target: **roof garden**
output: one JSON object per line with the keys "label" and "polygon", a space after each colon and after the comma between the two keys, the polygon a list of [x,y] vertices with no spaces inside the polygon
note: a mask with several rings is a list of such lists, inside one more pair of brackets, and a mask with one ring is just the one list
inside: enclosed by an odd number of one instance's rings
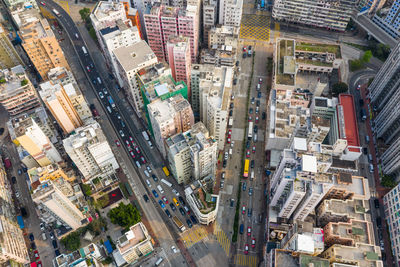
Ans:
{"label": "roof garden", "polygon": [[296,70],[294,54],[294,47],[296,41],[292,40],[283,39],[279,41],[278,54],[277,62],[276,79],[276,83],[279,84],[291,85],[294,86],[295,84],[295,79],[294,77]]}
{"label": "roof garden", "polygon": [[311,52],[326,53],[326,52],[335,54],[336,58],[341,58],[341,52],[340,47],[339,45],[331,44],[312,43],[302,42],[296,42],[296,50],[299,50]]}

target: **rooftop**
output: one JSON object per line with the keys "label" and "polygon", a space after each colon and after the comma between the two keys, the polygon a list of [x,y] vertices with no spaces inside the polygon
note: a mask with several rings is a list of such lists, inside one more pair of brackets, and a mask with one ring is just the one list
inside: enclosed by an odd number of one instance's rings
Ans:
{"label": "rooftop", "polygon": [[[356,264],[356,266],[369,267],[383,267],[383,262],[378,258],[381,256],[381,252],[379,246],[358,243],[355,247],[345,246],[336,244],[331,247],[330,250],[333,250],[331,255],[329,255],[329,258],[335,258],[340,262],[346,263],[351,262]],[[323,255],[329,251],[327,251],[321,254]]]}
{"label": "rooftop", "polygon": [[339,45],[331,44],[314,43],[300,42],[296,42],[296,46],[295,49],[296,51],[300,50],[309,52],[326,53],[330,53],[334,54],[336,58],[341,58],[341,50]]}
{"label": "rooftop", "polygon": [[[370,198],[370,194],[369,187],[368,179],[365,178],[360,176],[351,176],[351,183],[343,183],[340,178],[344,174],[340,173],[338,174],[340,175],[333,175],[334,187],[338,188],[342,188],[348,191],[353,192],[357,198],[360,198],[368,200]],[[348,175],[350,174],[345,174]]]}
{"label": "rooftop", "polygon": [[[355,115],[354,97],[349,94],[340,94],[339,96],[340,106],[343,108],[342,115],[338,106],[339,115],[343,117],[345,123],[339,129],[340,137],[347,140],[349,146],[354,146],[359,147],[360,145],[359,135],[358,130],[356,114]],[[343,124],[341,120],[342,118],[339,117],[339,124]],[[343,132],[342,127],[346,127],[344,133]]]}
{"label": "rooftop", "polygon": [[122,10],[123,10],[125,14],[125,10],[123,6],[123,3],[111,1],[99,1],[98,3],[92,12],[92,14],[96,19],[100,21],[109,18],[111,19],[110,15],[114,12],[118,12]]}
{"label": "rooftop", "polygon": [[296,67],[294,50],[295,42],[294,40],[280,39],[277,43],[277,61],[275,74],[276,76],[276,83],[281,84],[293,86],[295,85],[295,79]]}
{"label": "rooftop", "polygon": [[320,205],[322,210],[329,213],[333,215],[341,216],[353,219],[362,220],[368,220],[370,217],[370,215],[366,213],[370,210],[370,208],[368,200],[356,199],[340,200],[342,199],[325,199]]}
{"label": "rooftop", "polygon": [[[6,69],[0,70],[0,99],[7,98],[11,96],[16,95],[20,93],[24,90],[31,84],[27,76],[26,76],[24,68],[20,65],[19,65],[10,69],[10,70]],[[23,85],[23,80],[27,81],[25,85]],[[21,89],[22,90],[17,90],[17,89]]]}
{"label": "rooftop", "polygon": [[132,71],[133,70],[137,70],[143,67],[144,63],[150,60],[156,60],[156,56],[147,43],[147,42],[143,40],[127,47],[121,47],[114,50],[113,52],[116,58],[126,72]]}
{"label": "rooftop", "polygon": [[140,222],[130,227],[130,230],[120,237],[117,241],[117,245],[120,252],[122,254],[128,250],[145,241],[147,241],[150,237],[145,227],[142,222]]}

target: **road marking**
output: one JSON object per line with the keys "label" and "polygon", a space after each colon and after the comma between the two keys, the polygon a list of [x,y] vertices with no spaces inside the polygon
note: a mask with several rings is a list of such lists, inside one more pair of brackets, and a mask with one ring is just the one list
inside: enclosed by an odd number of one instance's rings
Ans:
{"label": "road marking", "polygon": [[257,256],[251,256],[242,254],[238,254],[234,256],[234,264],[237,265],[243,266],[256,267],[257,265]]}
{"label": "road marking", "polygon": [[230,248],[230,241],[228,237],[217,222],[215,222],[214,229],[214,234],[217,238],[218,241],[225,252],[227,256],[229,256]]}
{"label": "road marking", "polygon": [[181,234],[181,237],[186,247],[189,248],[195,244],[203,240],[208,240],[208,234],[204,227],[200,226],[196,225],[198,226],[195,226],[191,229]]}

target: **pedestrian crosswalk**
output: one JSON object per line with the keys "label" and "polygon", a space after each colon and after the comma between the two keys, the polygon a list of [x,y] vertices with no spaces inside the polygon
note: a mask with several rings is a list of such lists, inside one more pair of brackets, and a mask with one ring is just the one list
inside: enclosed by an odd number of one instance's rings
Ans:
{"label": "pedestrian crosswalk", "polygon": [[221,246],[225,252],[227,256],[229,256],[230,248],[231,243],[229,239],[225,233],[217,222],[215,222],[214,229],[214,234],[216,237]]}
{"label": "pedestrian crosswalk", "polygon": [[234,258],[234,264],[237,265],[241,266],[256,267],[257,265],[257,256],[253,256],[241,254],[236,254]]}
{"label": "pedestrian crosswalk", "polygon": [[195,244],[205,239],[208,239],[208,233],[204,227],[197,225],[181,234],[181,238],[184,244],[187,248],[189,248]]}
{"label": "pedestrian crosswalk", "polygon": [[242,17],[242,19],[240,31],[240,38],[243,39],[249,39],[261,41],[269,41],[270,35],[270,19],[269,17],[264,15],[244,14]]}

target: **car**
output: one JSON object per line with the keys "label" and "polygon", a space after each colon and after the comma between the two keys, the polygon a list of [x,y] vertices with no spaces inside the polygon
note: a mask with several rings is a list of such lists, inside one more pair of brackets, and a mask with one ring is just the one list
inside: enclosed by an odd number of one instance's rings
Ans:
{"label": "car", "polygon": [[183,205],[185,205],[185,202],[182,196],[179,196],[178,198],[180,203]]}
{"label": "car", "polygon": [[230,128],[228,131],[228,135],[230,138],[232,134],[232,130]]}
{"label": "car", "polygon": [[140,153],[140,150],[138,146],[135,146],[135,149],[138,154]]}
{"label": "car", "polygon": [[255,102],[255,98],[253,96],[251,99],[251,103],[253,106]]}
{"label": "car", "polygon": [[228,160],[229,156],[228,152],[225,152],[224,157],[225,160]]}
{"label": "car", "polygon": [[18,169],[18,175],[21,175],[22,174],[22,170],[20,169]]}
{"label": "car", "polygon": [[49,235],[52,240],[56,239],[55,238],[54,233],[53,232],[49,232]]}
{"label": "car", "polygon": [[134,142],[133,138],[130,136],[129,137],[130,142]]}
{"label": "car", "polygon": [[249,114],[253,114],[253,108],[250,108],[249,110]]}
{"label": "car", "polygon": [[252,210],[253,209],[249,208],[247,214],[248,217],[251,217],[252,215]]}
{"label": "car", "polygon": [[30,241],[32,241],[32,243],[35,239],[33,233],[30,233],[29,236]]}
{"label": "car", "polygon": [[220,189],[223,189],[224,187],[224,182],[222,179],[220,182]]}
{"label": "car", "polygon": [[56,240],[52,240],[52,244],[54,249],[57,249],[58,245]]}
{"label": "car", "polygon": [[158,182],[158,179],[156,175],[152,174],[152,179],[155,181],[153,182]]}
{"label": "car", "polygon": [[172,246],[171,248],[173,252],[174,253],[178,253],[178,251],[175,246]]}
{"label": "car", "polygon": [[163,196],[162,199],[165,203],[165,204],[169,204],[169,202],[165,196]]}
{"label": "car", "polygon": [[120,129],[119,134],[122,136],[120,137],[125,137],[125,135],[123,131],[121,130]]}
{"label": "car", "polygon": [[262,94],[260,91],[257,93],[257,97],[260,98],[261,98]]}
{"label": "car", "polygon": [[117,147],[120,147],[120,142],[117,140],[115,140],[115,143]]}
{"label": "car", "polygon": [[226,168],[227,164],[227,160],[224,159],[223,162],[223,168]]}
{"label": "car", "polygon": [[165,209],[165,212],[168,217],[171,218],[172,216],[169,210],[167,209]]}
{"label": "car", "polygon": [[255,153],[256,149],[256,146],[253,146],[252,149],[252,153]]}
{"label": "car", "polygon": [[244,254],[247,255],[249,252],[249,245],[247,244],[245,244]]}
{"label": "car", "polygon": [[249,116],[248,118],[248,122],[251,122],[252,120],[252,116]]}
{"label": "car", "polygon": [[176,208],[174,204],[172,203],[169,204],[169,205],[173,211],[176,211]]}
{"label": "car", "polygon": [[44,223],[40,223],[40,227],[41,231],[44,231],[45,230],[45,226]]}
{"label": "car", "polygon": [[17,181],[15,176],[12,176],[11,179],[12,183],[15,184],[16,184]]}
{"label": "car", "polygon": [[264,112],[262,112],[262,119],[265,120],[266,118],[266,113]]}
{"label": "car", "polygon": [[193,225],[191,221],[189,220],[191,219],[187,219],[186,221],[188,225],[189,228],[192,228]]}
{"label": "car", "polygon": [[177,196],[179,196],[180,195],[178,191],[176,189],[172,189],[172,192]]}
{"label": "car", "polygon": [[256,241],[257,240],[253,237],[251,241],[251,247],[254,248],[255,248]]}
{"label": "car", "polygon": [[374,199],[374,203],[375,209],[379,209],[380,205],[379,200],[378,199]]}
{"label": "car", "polygon": [[21,214],[24,218],[25,217],[28,215],[26,209],[23,207],[20,208]]}
{"label": "car", "polygon": [[256,108],[255,113],[258,114],[259,112],[259,106],[256,106]]}
{"label": "car", "polygon": [[158,194],[156,191],[157,190],[152,190],[152,192],[155,198],[158,198],[159,195]]}
{"label": "car", "polygon": [[230,198],[230,207],[233,208],[234,206],[234,202],[236,201],[232,198],[231,200]]}
{"label": "car", "polygon": [[255,165],[255,161],[253,160],[251,160],[250,165],[251,168],[253,169]]}
{"label": "car", "polygon": [[229,137],[228,136],[227,141],[228,144],[231,143],[231,137]]}
{"label": "car", "polygon": [[357,90],[360,90],[361,85],[358,85],[357,88]]}
{"label": "car", "polygon": [[242,210],[242,214],[245,214],[246,207],[243,205]]}
{"label": "car", "polygon": [[249,189],[248,195],[249,194],[250,197],[253,193],[253,189],[251,186]]}
{"label": "car", "polygon": [[250,141],[247,141],[246,144],[246,148],[249,149],[250,147]]}
{"label": "car", "polygon": [[140,157],[140,158],[143,164],[146,164],[147,162],[143,156]]}
{"label": "car", "polygon": [[184,216],[185,216],[186,213],[185,212],[183,208],[181,207],[180,206],[179,210],[183,217]]}
{"label": "car", "polygon": [[239,66],[239,61],[236,61],[235,65],[238,66]]}
{"label": "car", "polygon": [[135,158],[135,155],[133,151],[130,151],[130,156],[131,154],[132,158]]}
{"label": "car", "polygon": [[259,117],[257,115],[255,118],[255,123],[258,123],[259,121]]}
{"label": "car", "polygon": [[259,107],[260,105],[260,101],[258,99],[256,102],[256,107]]}
{"label": "car", "polygon": [[190,214],[190,210],[185,204],[183,207],[185,211],[188,215]]}
{"label": "car", "polygon": [[233,85],[236,85],[237,83],[237,78],[233,79]]}
{"label": "car", "polygon": [[251,236],[252,227],[251,229],[250,225],[247,230],[247,235],[250,236]]}
{"label": "car", "polygon": [[92,82],[95,86],[96,85],[96,81],[97,80],[93,79]]}
{"label": "car", "polygon": [[129,149],[130,148],[130,144],[128,140],[125,140],[126,145]]}
{"label": "car", "polygon": [[234,102],[230,103],[230,109],[233,109],[234,107],[234,103],[232,103]]}
{"label": "car", "polygon": [[90,72],[92,70],[88,67],[90,66],[86,66],[87,71]]}
{"label": "car", "polygon": [[41,3],[41,5],[45,6],[47,5],[43,2],[39,2]]}
{"label": "car", "polygon": [[108,93],[107,89],[105,88],[103,88],[103,91],[106,96]]}
{"label": "car", "polygon": [[35,242],[32,242],[31,245],[31,249],[34,250],[37,248]]}
{"label": "car", "polygon": [[34,256],[37,261],[40,257],[39,253],[36,249],[34,252]]}
{"label": "car", "polygon": [[263,82],[262,78],[259,78],[259,84],[262,84],[262,80]]}
{"label": "car", "polygon": [[60,251],[58,249],[54,251],[56,252],[55,253],[55,254],[57,258],[60,254]]}
{"label": "car", "polygon": [[144,193],[143,197],[146,203],[147,201],[148,203],[149,199],[148,196],[145,194]]}
{"label": "car", "polygon": [[221,175],[221,180],[224,180],[225,178],[225,172],[222,172]]}
{"label": "car", "polygon": [[150,166],[146,166],[147,171],[150,173],[152,172],[152,170]]}
{"label": "car", "polygon": [[382,261],[386,261],[386,253],[384,252],[381,253],[382,257]]}
{"label": "car", "polygon": [[190,218],[193,224],[197,224],[198,222],[195,216],[191,215]]}
{"label": "car", "polygon": [[165,208],[165,205],[162,200],[159,200],[158,202],[162,208]]}
{"label": "car", "polygon": [[247,183],[246,182],[242,182],[242,191],[246,191],[247,185]]}
{"label": "car", "polygon": [[247,150],[246,154],[246,158],[249,158],[250,156],[250,150]]}
{"label": "car", "polygon": [[233,114],[233,110],[230,110],[229,112],[229,116],[232,116]]}
{"label": "car", "polygon": [[243,52],[247,52],[247,47],[245,46],[243,46]]}
{"label": "car", "polygon": [[363,147],[363,152],[366,156],[368,153],[368,148],[367,147]]}

